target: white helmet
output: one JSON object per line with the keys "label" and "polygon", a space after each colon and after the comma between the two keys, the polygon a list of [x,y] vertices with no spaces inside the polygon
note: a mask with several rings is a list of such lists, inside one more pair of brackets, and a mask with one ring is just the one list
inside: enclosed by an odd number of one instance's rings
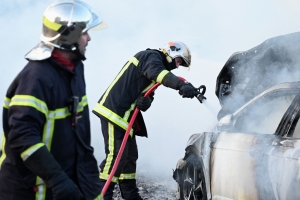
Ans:
{"label": "white helmet", "polygon": [[43,28],[42,33],[40,37],[41,43],[39,44],[27,54],[26,54],[25,58],[32,60],[42,60],[50,57],[54,47],[65,50],[78,52],[78,40],[82,34],[92,28],[95,29],[103,29],[107,27],[105,23],[101,19],[92,9],[89,5],[79,0],[58,0],[48,6],[44,13],[43,20]]}
{"label": "white helmet", "polygon": [[168,42],[168,44],[160,50],[165,54],[169,63],[173,61],[171,60],[177,57],[181,57],[183,61],[182,64],[188,71],[191,63],[191,54],[189,49],[184,43],[176,41],[173,42]]}

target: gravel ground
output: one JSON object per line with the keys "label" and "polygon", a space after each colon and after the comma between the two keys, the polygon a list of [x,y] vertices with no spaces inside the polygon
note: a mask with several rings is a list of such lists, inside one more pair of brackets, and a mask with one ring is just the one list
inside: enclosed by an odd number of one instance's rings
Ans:
{"label": "gravel ground", "polygon": [[[164,176],[155,176],[146,172],[138,172],[137,175],[137,185],[140,191],[141,192],[139,192],[142,198],[146,200],[179,200],[176,197],[177,192],[176,183],[172,178],[161,178]],[[113,198],[115,200],[123,200],[118,185],[116,185]]]}

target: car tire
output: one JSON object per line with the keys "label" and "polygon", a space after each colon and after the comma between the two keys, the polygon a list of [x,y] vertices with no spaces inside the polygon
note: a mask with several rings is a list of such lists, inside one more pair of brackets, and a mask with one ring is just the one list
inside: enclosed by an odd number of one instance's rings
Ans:
{"label": "car tire", "polygon": [[207,196],[206,187],[203,169],[200,162],[198,157],[195,154],[191,153],[185,158],[186,164],[182,170],[181,182],[178,185],[178,191],[180,198],[180,200],[207,200]]}

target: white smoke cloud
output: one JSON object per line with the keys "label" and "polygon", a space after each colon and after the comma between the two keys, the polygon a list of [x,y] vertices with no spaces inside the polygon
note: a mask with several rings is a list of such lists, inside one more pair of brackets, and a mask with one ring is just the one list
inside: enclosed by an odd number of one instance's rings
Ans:
{"label": "white smoke cloud", "polygon": [[[108,30],[90,32],[92,39],[87,48],[87,61],[85,61],[85,74],[90,107],[91,110],[94,105],[126,61],[139,51],[148,48],[157,48],[161,47],[171,40],[180,40],[189,46],[192,53],[192,66],[189,72],[179,69],[173,72],[185,78],[197,87],[203,84],[207,86],[206,99],[217,111],[220,107],[218,101],[214,93],[216,78],[221,68],[232,53],[241,50],[247,50],[273,36],[299,31],[300,14],[300,4],[296,1],[287,1],[275,2],[270,0],[264,1],[240,1],[236,0],[222,1],[176,1],[172,0],[154,1],[142,1],[135,0],[119,1],[87,0],[90,5],[97,11],[108,25]],[[164,172],[171,180],[172,173],[171,169],[175,167],[178,159],[183,157],[186,142],[191,134],[210,130],[216,121],[216,117],[202,104],[195,99],[182,99],[176,91],[160,86],[157,90],[152,107],[144,115],[150,138],[138,138],[139,154],[138,167],[148,167],[151,173]],[[26,63],[24,55],[38,43],[42,27],[41,23],[43,11],[51,1],[15,0],[0,0],[0,24],[2,24],[1,40],[2,46],[0,50],[2,65],[0,72],[0,93],[3,98],[11,81]],[[93,143],[97,160],[101,162],[104,157],[104,148],[99,119],[91,113],[91,120]]]}

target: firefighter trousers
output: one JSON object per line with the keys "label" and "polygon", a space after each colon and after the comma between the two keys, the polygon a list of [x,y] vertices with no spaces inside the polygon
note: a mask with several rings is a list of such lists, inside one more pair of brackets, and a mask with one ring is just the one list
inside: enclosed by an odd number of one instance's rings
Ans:
{"label": "firefighter trousers", "polygon": [[[105,199],[111,199],[113,193],[114,185],[118,182],[121,192],[123,199],[132,199],[139,198],[139,195],[135,177],[136,173],[136,162],[138,158],[138,151],[135,136],[133,135],[128,137],[123,153],[116,171],[109,187],[104,198]],[[125,131],[118,127],[108,121],[101,119],[101,123],[102,133],[104,138],[105,150],[106,157],[100,165],[100,179],[102,180],[103,186],[108,178],[120,149],[125,133]]]}

